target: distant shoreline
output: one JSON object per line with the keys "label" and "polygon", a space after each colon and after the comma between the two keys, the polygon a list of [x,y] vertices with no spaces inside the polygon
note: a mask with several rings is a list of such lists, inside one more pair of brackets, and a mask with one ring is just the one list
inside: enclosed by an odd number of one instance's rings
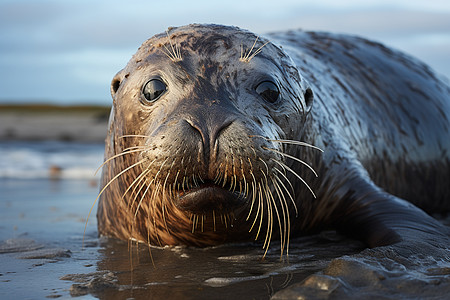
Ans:
{"label": "distant shoreline", "polygon": [[36,104],[0,104],[0,141],[21,140],[29,140],[33,141],[46,140],[59,140],[79,142],[103,142],[106,136],[110,107],[97,105],[72,105],[68,106],[47,104]]}
{"label": "distant shoreline", "polygon": [[63,111],[82,112],[90,112],[94,111],[103,112],[109,112],[111,106],[99,105],[88,105],[84,104],[76,105],[62,105],[42,103],[21,103],[17,104],[9,103],[0,103],[0,113],[7,112],[26,112],[59,112]]}

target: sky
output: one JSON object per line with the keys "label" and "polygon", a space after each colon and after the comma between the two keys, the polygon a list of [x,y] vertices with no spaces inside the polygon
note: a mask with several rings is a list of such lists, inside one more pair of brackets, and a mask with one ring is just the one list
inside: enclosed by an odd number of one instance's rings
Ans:
{"label": "sky", "polygon": [[215,23],[238,26],[259,34],[292,29],[317,30],[354,34],[378,41],[414,56],[427,63],[438,73],[450,79],[450,1],[446,0],[284,0],[229,0],[225,1],[201,0],[172,0],[168,1],[136,0],[123,1],[109,0],[0,0],[0,103],[20,103],[41,102],[63,104],[94,104],[111,105],[110,82],[116,72],[123,68],[142,42],[170,26],[178,26],[194,23]]}

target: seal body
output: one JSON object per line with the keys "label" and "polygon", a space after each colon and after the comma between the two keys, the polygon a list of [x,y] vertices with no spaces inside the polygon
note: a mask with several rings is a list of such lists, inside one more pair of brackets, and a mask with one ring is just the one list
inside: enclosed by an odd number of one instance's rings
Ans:
{"label": "seal body", "polygon": [[124,239],[134,239],[154,245],[185,245],[208,246],[226,242],[262,240],[266,249],[274,237],[280,238],[283,250],[288,246],[290,237],[332,227],[364,241],[372,247],[419,239],[436,244],[448,244],[448,231],[426,213],[449,211],[450,205],[450,89],[447,83],[419,61],[376,43],[357,37],[324,33],[293,31],[271,34],[266,40],[240,28],[214,25],[188,25],[154,36],[143,44],[127,65],[113,80],[111,90],[114,101],[106,143],[101,192],[97,216],[99,233]]}

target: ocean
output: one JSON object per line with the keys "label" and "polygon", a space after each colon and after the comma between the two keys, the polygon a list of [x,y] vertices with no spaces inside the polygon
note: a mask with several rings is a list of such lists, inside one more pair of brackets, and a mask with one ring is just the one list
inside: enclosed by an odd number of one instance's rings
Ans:
{"label": "ocean", "polygon": [[58,141],[0,141],[0,179],[44,179],[48,178],[69,179],[79,179],[94,180],[100,176],[95,174],[96,169],[100,166],[103,160],[104,143],[93,144]]}

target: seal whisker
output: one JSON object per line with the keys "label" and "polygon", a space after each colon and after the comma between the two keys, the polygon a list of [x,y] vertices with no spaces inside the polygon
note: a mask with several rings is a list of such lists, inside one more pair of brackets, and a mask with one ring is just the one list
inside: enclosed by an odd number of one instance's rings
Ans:
{"label": "seal whisker", "polygon": [[245,62],[249,62],[248,59],[257,42],[259,38],[259,36],[257,36],[252,46],[248,52],[249,53],[245,53],[242,47],[242,51],[241,53],[242,57],[240,57],[240,61]]}
{"label": "seal whisker", "polygon": [[182,61],[181,51],[177,43],[175,44],[175,48],[174,46],[169,35],[169,33],[167,29],[166,31],[167,39],[168,39],[170,46],[170,50],[164,43],[163,45],[165,49],[161,49],[163,52],[171,61],[176,62]]}
{"label": "seal whisker", "polygon": [[185,192],[185,188],[186,176],[183,176],[182,187],[183,192]]}
{"label": "seal whisker", "polygon": [[196,221],[197,215],[195,214],[193,214],[192,219],[192,231],[190,232],[194,233],[195,232],[196,224],[197,219]]}
{"label": "seal whisker", "polygon": [[231,171],[232,173],[230,177],[230,186],[229,191],[235,192],[234,191],[236,183],[235,170],[235,168],[234,156],[233,150],[234,149],[230,148],[231,164]]}
{"label": "seal whisker", "polygon": [[[292,196],[290,192],[278,176],[274,176],[274,177],[284,189],[288,195],[294,207],[296,214],[296,218],[298,215],[298,211],[296,203],[295,203],[293,195]],[[286,180],[289,180],[286,177],[285,177]],[[289,183],[290,185],[290,182],[288,181]],[[283,195],[285,194],[283,193],[282,193]],[[283,173],[282,175],[284,175]]]}
{"label": "seal whisker", "polygon": [[[163,201],[162,208],[162,213],[164,225],[167,232],[168,233],[170,234],[167,224],[165,214],[165,201]],[[164,191],[165,191],[165,187],[168,179],[170,175],[170,171],[169,169],[168,175],[167,173],[162,189]],[[172,164],[170,170],[173,167],[175,160],[174,160]]]}
{"label": "seal whisker", "polygon": [[201,174],[197,174],[198,178],[199,179],[201,183],[205,183],[205,181],[202,177]]}
{"label": "seal whisker", "polygon": [[262,185],[263,191],[263,195],[265,195],[265,201],[267,205],[268,222],[267,223],[266,235],[263,247],[263,249],[266,249],[264,254],[263,256],[264,258],[269,248],[273,230],[273,215],[272,204],[270,200],[270,197],[268,193],[268,187],[266,190],[266,186]]}
{"label": "seal whisker", "polygon": [[179,50],[178,44],[175,44],[175,49],[174,47],[170,37],[169,34],[168,30],[166,30],[166,33],[171,47],[174,59],[175,59],[174,62],[180,61],[182,60],[181,53],[180,48]]}
{"label": "seal whisker", "polygon": [[[158,177],[159,171],[158,171],[155,176],[154,178],[150,179],[151,178],[144,180],[144,181],[141,185],[134,198],[130,205],[130,208],[133,208],[132,207],[136,201],[139,194],[142,190],[148,181],[150,180],[148,184],[148,186],[144,193],[144,197],[147,192],[147,191],[153,182],[157,182],[156,181]],[[136,209],[136,213],[139,208],[140,206],[140,201]],[[160,168],[161,171],[161,167],[165,164],[163,163]],[[153,164],[153,161],[155,161],[154,159],[151,164]],[[145,176],[149,173],[151,172],[148,172]],[[135,218],[136,216],[136,214],[135,213]],[[141,179],[140,181],[142,181]]]}
{"label": "seal whisker", "polygon": [[222,167],[221,169],[222,163],[220,163],[217,169],[216,174],[214,180],[214,184],[219,184],[222,178]]}
{"label": "seal whisker", "polygon": [[295,171],[290,168],[285,164],[274,159],[270,159],[281,166],[283,166],[294,175],[303,182],[303,183],[309,190],[313,196],[315,198],[317,197],[311,188],[302,177],[298,175]]}
{"label": "seal whisker", "polygon": [[132,210],[133,208],[133,206],[136,202],[139,195],[139,194],[146,185],[146,184],[149,180],[151,185],[152,181],[150,178],[145,178],[148,173],[150,173],[150,170],[146,175],[142,177],[138,184],[133,191],[131,195],[134,193],[135,195],[132,202],[131,200],[128,205],[129,209]]}
{"label": "seal whisker", "polygon": [[166,215],[165,216],[166,206],[166,201],[163,201],[161,209],[162,211],[163,220],[165,229],[166,229],[166,231],[169,235],[171,234],[167,224]]}
{"label": "seal whisker", "polygon": [[283,192],[275,179],[278,177],[276,176],[275,176],[271,178],[272,184],[273,185],[282,206],[283,219],[284,225],[284,243],[282,244],[281,253],[281,257],[283,254],[284,250],[284,246],[286,246],[286,255],[288,255],[289,246],[290,238],[290,216],[289,207],[286,199]]}
{"label": "seal whisker", "polygon": [[246,61],[246,62],[250,62],[255,56],[261,52],[263,47],[267,45],[269,42],[269,41],[265,43],[256,50]]}
{"label": "seal whisker", "polygon": [[[252,182],[253,196],[252,206],[253,208],[253,204],[256,200],[256,197],[258,197],[258,206],[257,208],[255,217],[251,227],[249,230],[249,232],[251,232],[253,228],[257,221],[260,210],[260,205],[259,196],[260,196],[258,192],[257,194],[256,187],[256,182],[254,182],[253,184]],[[249,214],[248,218],[250,216]],[[256,241],[256,238],[255,239]]]}
{"label": "seal whisker", "polygon": [[233,170],[232,185],[231,184],[232,188],[232,193],[234,193],[236,189],[237,185],[237,177],[235,173],[234,167],[233,165]]}
{"label": "seal whisker", "polygon": [[147,228],[147,244],[149,252],[150,258],[152,262],[153,267],[156,268],[156,267],[151,251],[150,235],[150,232]]}
{"label": "seal whisker", "polygon": [[141,135],[127,134],[128,135],[123,135],[118,137],[119,139],[123,138],[132,137],[140,137],[145,138],[149,138],[152,136],[145,135]]}
{"label": "seal whisker", "polygon": [[204,232],[204,221],[205,215],[202,215],[201,218],[201,232]]}
{"label": "seal whisker", "polygon": [[284,252],[286,245],[286,241],[288,232],[289,222],[289,211],[287,207],[285,207],[285,199],[280,195],[279,191],[274,183],[274,179],[270,178],[275,191],[277,194],[279,202],[281,207],[281,211],[280,212],[275,198],[272,191],[269,188],[269,195],[274,207],[278,222],[280,234],[281,254],[281,258]]}
{"label": "seal whisker", "polygon": [[[269,170],[267,163],[262,159],[259,157],[258,156],[259,161],[260,161],[265,165],[267,173],[268,175],[270,173]],[[265,176],[264,172],[260,171],[264,174]]]}
{"label": "seal whisker", "polygon": [[[148,184],[138,203],[138,204],[134,213],[134,220],[136,219],[138,212],[143,201],[145,197],[145,196],[148,192],[151,185],[154,180],[155,179],[151,179],[150,183]],[[135,199],[133,203],[137,200],[137,198],[136,196]],[[143,185],[144,186],[147,181],[145,181]],[[139,194],[135,195],[137,196]]]}
{"label": "seal whisker", "polygon": [[318,175],[314,169],[308,164],[302,160],[298,158],[288,154],[282,152],[275,149],[269,148],[263,146],[262,148],[267,150],[272,151],[279,154],[283,156],[294,160],[304,165],[310,169],[317,178],[318,176]]}
{"label": "seal whisker", "polygon": [[[255,240],[258,238],[262,225],[263,218],[264,212],[264,208],[263,193],[262,188],[260,182],[258,182],[258,202],[259,200],[258,208],[258,212],[260,212],[260,216],[259,220],[260,220],[258,229],[257,234]],[[257,216],[256,217],[257,219]]]}
{"label": "seal whisker", "polygon": [[239,59],[241,62],[245,62],[247,63],[251,61],[257,54],[261,52],[263,47],[267,45],[269,42],[264,43],[262,46],[261,46],[252,54],[253,49],[254,49],[257,42],[259,38],[259,36],[257,36],[252,46],[248,52],[246,54],[245,52],[242,43],[241,46],[241,54]]}
{"label": "seal whisker", "polygon": [[[248,187],[244,170],[243,165],[244,165],[243,162],[242,158],[240,158],[240,167],[242,180],[240,181],[243,181],[243,189],[244,189],[242,193],[244,199],[248,198],[247,197],[247,193],[248,191],[247,189]],[[241,194],[241,190],[240,188],[240,192]]]}
{"label": "seal whisker", "polygon": [[242,182],[243,181],[239,180],[239,194],[238,199],[240,199],[242,195]]}
{"label": "seal whisker", "polygon": [[110,180],[108,182],[102,189],[99,193],[89,211],[88,216],[86,220],[85,225],[83,237],[83,242],[82,242],[84,245],[84,238],[86,230],[90,215],[95,205],[100,197],[103,193],[110,185],[113,182],[122,175],[126,172],[139,165],[146,161],[145,160],[144,158],[136,163],[126,168],[116,175]]}
{"label": "seal whisker", "polygon": [[199,185],[196,178],[195,170],[195,166],[194,165],[192,172],[192,180],[194,184],[195,187],[198,187]]}
{"label": "seal whisker", "polygon": [[[254,156],[257,157],[258,156],[256,152],[254,147],[252,146],[250,146],[250,148],[253,152]],[[248,161],[250,162],[250,166],[252,169],[250,158],[248,158]]]}
{"label": "seal whisker", "polygon": [[225,187],[226,183],[227,183],[228,167],[228,159],[226,156],[226,161],[224,173],[223,179],[222,188]]}
{"label": "seal whisker", "polygon": [[180,61],[182,60],[181,49],[181,48],[177,42],[176,47],[177,52],[176,50],[177,54],[177,56]]}
{"label": "seal whisker", "polygon": [[[166,163],[168,159],[167,157],[161,165],[160,168],[156,174],[154,178],[152,178],[139,202],[134,215],[134,218],[136,218],[137,214],[142,202],[145,195],[148,191],[152,183],[152,182],[156,182],[159,175],[165,163]],[[155,195],[160,185],[160,184],[159,180],[157,183],[158,183],[156,187],[152,192],[152,198],[154,197],[153,195]],[[156,201],[151,201],[149,202],[153,203]]]}
{"label": "seal whisker", "polygon": [[171,61],[175,62],[175,60],[176,60],[174,56],[166,45],[163,45],[164,49],[162,47],[161,50]]}
{"label": "seal whisker", "polygon": [[[131,226],[131,231],[133,234],[135,226],[136,222],[136,218],[141,204],[150,187],[150,184],[148,184],[147,187],[141,197],[136,208]],[[133,205],[136,201],[139,194],[139,193],[145,185],[145,182],[150,179],[146,179],[144,183],[142,185],[138,193],[136,194],[132,203],[130,206],[131,209]],[[150,229],[148,226],[147,230],[150,231]]]}
{"label": "seal whisker", "polygon": [[[134,194],[137,188],[144,177],[149,173],[150,173],[150,168],[156,159],[154,159],[146,168],[143,172],[141,172],[131,184],[122,196],[122,198],[123,200],[125,196],[129,190],[134,184],[135,186],[130,194],[132,195]],[[138,180],[137,184],[136,181],[136,180]]]}
{"label": "seal whisker", "polygon": [[246,182],[245,183],[244,198],[248,198],[249,188],[249,184],[250,183]]}
{"label": "seal whisker", "polygon": [[268,221],[267,225],[265,241],[264,242],[263,249],[268,249],[270,242],[271,239],[273,222],[272,217],[273,217],[272,210],[272,204],[270,198],[269,192],[270,190],[268,186],[267,178],[265,174],[262,170],[259,171],[263,174],[264,180],[265,178],[263,186],[262,184],[263,192],[264,197],[265,195],[265,200],[267,204],[268,210]]}
{"label": "seal whisker", "polygon": [[303,146],[315,149],[321,152],[323,152],[325,151],[318,147],[305,142],[293,140],[279,139],[272,139],[259,135],[249,135],[249,137],[255,137],[264,139],[268,141],[275,142],[279,142],[279,143],[296,145]]}
{"label": "seal whisker", "polygon": [[152,206],[153,211],[154,213],[152,214],[153,224],[153,228],[154,226],[156,236],[160,244],[162,244],[160,239],[160,235],[159,228],[157,225],[157,217],[156,219],[157,213],[157,201],[155,201],[156,197],[158,194],[161,187],[161,182],[159,179],[156,183],[155,187],[152,191],[152,194],[149,201]]}
{"label": "seal whisker", "polygon": [[[121,199],[125,199],[125,196],[130,189],[134,186],[131,196],[133,195],[140,184],[145,177],[150,171],[148,167],[134,180],[123,194]],[[131,205],[130,207],[131,202],[130,203],[129,201],[128,206],[131,210]],[[138,194],[140,191],[139,189]]]}
{"label": "seal whisker", "polygon": [[[256,194],[256,180],[253,174],[253,172],[250,172],[251,175],[253,179],[252,186],[252,197],[251,206],[248,215],[246,219],[246,221],[248,221],[252,212],[253,207],[254,205]],[[250,230],[251,232],[251,229]]]}
{"label": "seal whisker", "polygon": [[141,152],[147,147],[143,146],[134,146],[136,147],[132,147],[124,149],[122,152],[111,157],[104,161],[97,169],[94,174],[94,177],[98,172],[104,165],[117,158],[125,155],[137,152]]}
{"label": "seal whisker", "polygon": [[[145,162],[147,160],[143,159],[139,161],[123,170],[112,178],[103,188],[100,192],[96,199],[96,202],[100,196],[110,185],[113,182],[118,178],[128,171],[137,166]],[[95,206],[95,201],[94,204]]]}
{"label": "seal whisker", "polygon": [[[273,198],[272,192],[271,192],[268,181],[266,173],[263,172],[265,171],[260,170],[263,175],[265,183],[265,187],[264,185],[263,187],[265,190],[267,205],[269,209],[270,229],[270,233],[269,240],[267,244],[267,246],[266,253],[270,244],[270,240],[272,235],[273,225],[273,213],[271,199],[273,200],[274,207],[278,220],[279,224],[280,232],[281,243],[283,244],[282,226],[281,223],[280,218],[277,207]],[[269,169],[267,163],[259,157],[259,160],[264,164],[266,168],[267,174],[269,174]],[[267,239],[267,234],[266,237]]]}
{"label": "seal whisker", "polygon": [[178,170],[175,177],[173,184],[173,189],[174,191],[177,187],[177,184],[179,185],[179,183],[177,183],[177,180],[178,177],[180,173],[180,170]]}
{"label": "seal whisker", "polygon": [[278,172],[286,181],[289,185],[292,192],[292,198],[295,198],[295,191],[293,186],[290,180],[287,178],[286,173],[286,169],[282,166],[281,166],[284,171],[284,172],[275,167],[274,166],[274,170]]}

